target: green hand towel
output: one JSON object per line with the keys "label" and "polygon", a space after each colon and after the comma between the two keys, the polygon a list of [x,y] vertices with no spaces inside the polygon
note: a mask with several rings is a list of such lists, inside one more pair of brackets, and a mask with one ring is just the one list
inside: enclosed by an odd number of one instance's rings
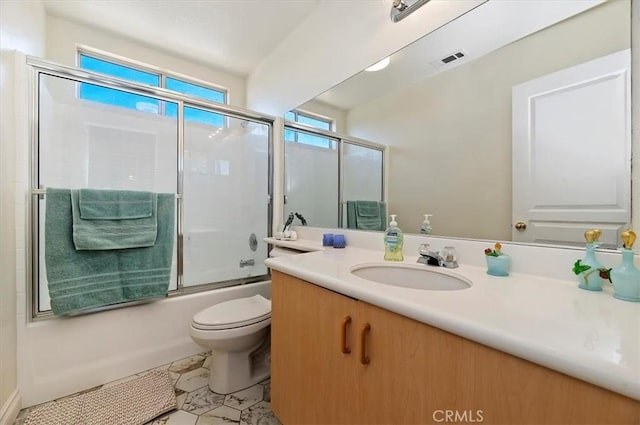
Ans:
{"label": "green hand towel", "polygon": [[347,228],[363,230],[383,231],[387,228],[386,217],[386,205],[384,202],[370,201],[359,201],[347,201]]}
{"label": "green hand towel", "polygon": [[60,315],[69,314],[96,307],[148,298],[162,297],[166,295],[170,279],[173,249],[174,232],[175,196],[171,194],[157,194],[157,233],[156,244],[152,247],[117,250],[109,250],[79,251],[75,249],[72,234],[72,223],[71,190],[48,188],[46,196],[45,237],[45,261],[49,292],[53,313]]}
{"label": "green hand towel", "polygon": [[379,218],[380,214],[379,207],[379,202],[375,201],[369,201],[357,200],[356,203],[356,210],[358,218],[363,217],[372,217]]}
{"label": "green hand towel", "polygon": [[91,189],[84,188],[79,190],[78,199],[78,203],[80,211],[80,217],[85,220],[99,219],[100,220],[116,220],[146,218],[152,216],[155,205],[153,199],[155,195],[151,192],[141,191],[113,190]]}
{"label": "green hand towel", "polygon": [[357,224],[356,217],[357,217],[356,210],[356,201],[346,201],[347,209],[347,228],[351,229],[355,229],[357,228]]}
{"label": "green hand towel", "polygon": [[[145,247],[153,246],[156,242],[157,232],[157,194],[151,193],[151,216],[143,218],[123,219],[82,219],[82,197],[83,189],[79,190],[71,190],[71,201],[73,224],[73,241],[77,250],[106,250]],[[119,191],[105,191],[113,194]],[[93,191],[94,194],[101,191]]]}

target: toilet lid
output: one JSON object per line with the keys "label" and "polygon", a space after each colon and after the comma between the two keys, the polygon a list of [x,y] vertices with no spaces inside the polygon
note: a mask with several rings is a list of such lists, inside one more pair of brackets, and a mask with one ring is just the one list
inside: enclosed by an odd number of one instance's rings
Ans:
{"label": "toilet lid", "polygon": [[215,330],[235,328],[252,324],[262,321],[269,318],[271,313],[271,301],[259,295],[231,300],[214,305],[197,313],[193,318],[193,326],[199,329],[210,330]]}

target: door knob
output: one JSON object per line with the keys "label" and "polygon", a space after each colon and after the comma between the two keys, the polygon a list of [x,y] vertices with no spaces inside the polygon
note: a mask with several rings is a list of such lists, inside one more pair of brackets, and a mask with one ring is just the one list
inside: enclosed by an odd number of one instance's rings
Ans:
{"label": "door knob", "polygon": [[521,231],[521,232],[526,230],[527,226],[526,223],[522,222],[517,222],[514,226],[516,230]]}

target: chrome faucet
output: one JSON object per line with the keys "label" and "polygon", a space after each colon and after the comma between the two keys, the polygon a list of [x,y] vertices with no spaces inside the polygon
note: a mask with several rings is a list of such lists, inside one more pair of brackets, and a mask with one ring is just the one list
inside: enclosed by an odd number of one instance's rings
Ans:
{"label": "chrome faucet", "polygon": [[239,267],[241,268],[249,266],[254,266],[255,264],[255,260],[253,259],[249,259],[247,260],[240,260]]}
{"label": "chrome faucet", "polygon": [[439,253],[431,250],[429,244],[421,244],[419,248],[419,257],[417,262],[428,265],[437,266],[448,268],[457,268],[458,266],[456,255],[454,247],[447,246]]}

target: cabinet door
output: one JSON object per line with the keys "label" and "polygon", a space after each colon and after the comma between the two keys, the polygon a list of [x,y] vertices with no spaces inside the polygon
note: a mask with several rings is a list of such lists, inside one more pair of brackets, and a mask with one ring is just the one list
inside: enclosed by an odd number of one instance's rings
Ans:
{"label": "cabinet door", "polygon": [[[597,424],[640,423],[640,403],[626,397],[452,334],[368,304],[359,301],[357,330],[358,338],[364,322],[371,325],[365,339],[366,354],[370,359],[366,366],[358,362],[359,423],[374,424],[433,424],[451,422],[465,423],[482,422],[494,424],[536,424],[547,423],[570,424]],[[356,350],[360,358],[360,342]]]}
{"label": "cabinet door", "polygon": [[[456,400],[460,396],[456,391],[455,385],[446,385],[467,375],[471,381],[470,365],[462,360],[467,357],[461,338],[442,332],[442,335],[431,335],[432,328],[410,319],[363,302],[359,302],[357,331],[358,335],[358,374],[357,378],[359,382],[361,423],[374,424],[417,424],[434,423],[433,412],[439,409],[450,409],[457,405]],[[371,326],[365,337],[365,353],[369,360],[368,365],[360,362],[361,351],[360,334],[367,323]],[[458,367],[453,371],[440,361],[444,358]]]}
{"label": "cabinet door", "polygon": [[[349,298],[273,270],[272,274],[271,385],[272,409],[283,424],[345,424],[354,423],[356,386],[354,381],[356,369],[354,324],[357,302]],[[342,354],[342,331],[343,319],[349,316],[353,319],[347,330],[347,344],[351,350],[350,354]]]}

